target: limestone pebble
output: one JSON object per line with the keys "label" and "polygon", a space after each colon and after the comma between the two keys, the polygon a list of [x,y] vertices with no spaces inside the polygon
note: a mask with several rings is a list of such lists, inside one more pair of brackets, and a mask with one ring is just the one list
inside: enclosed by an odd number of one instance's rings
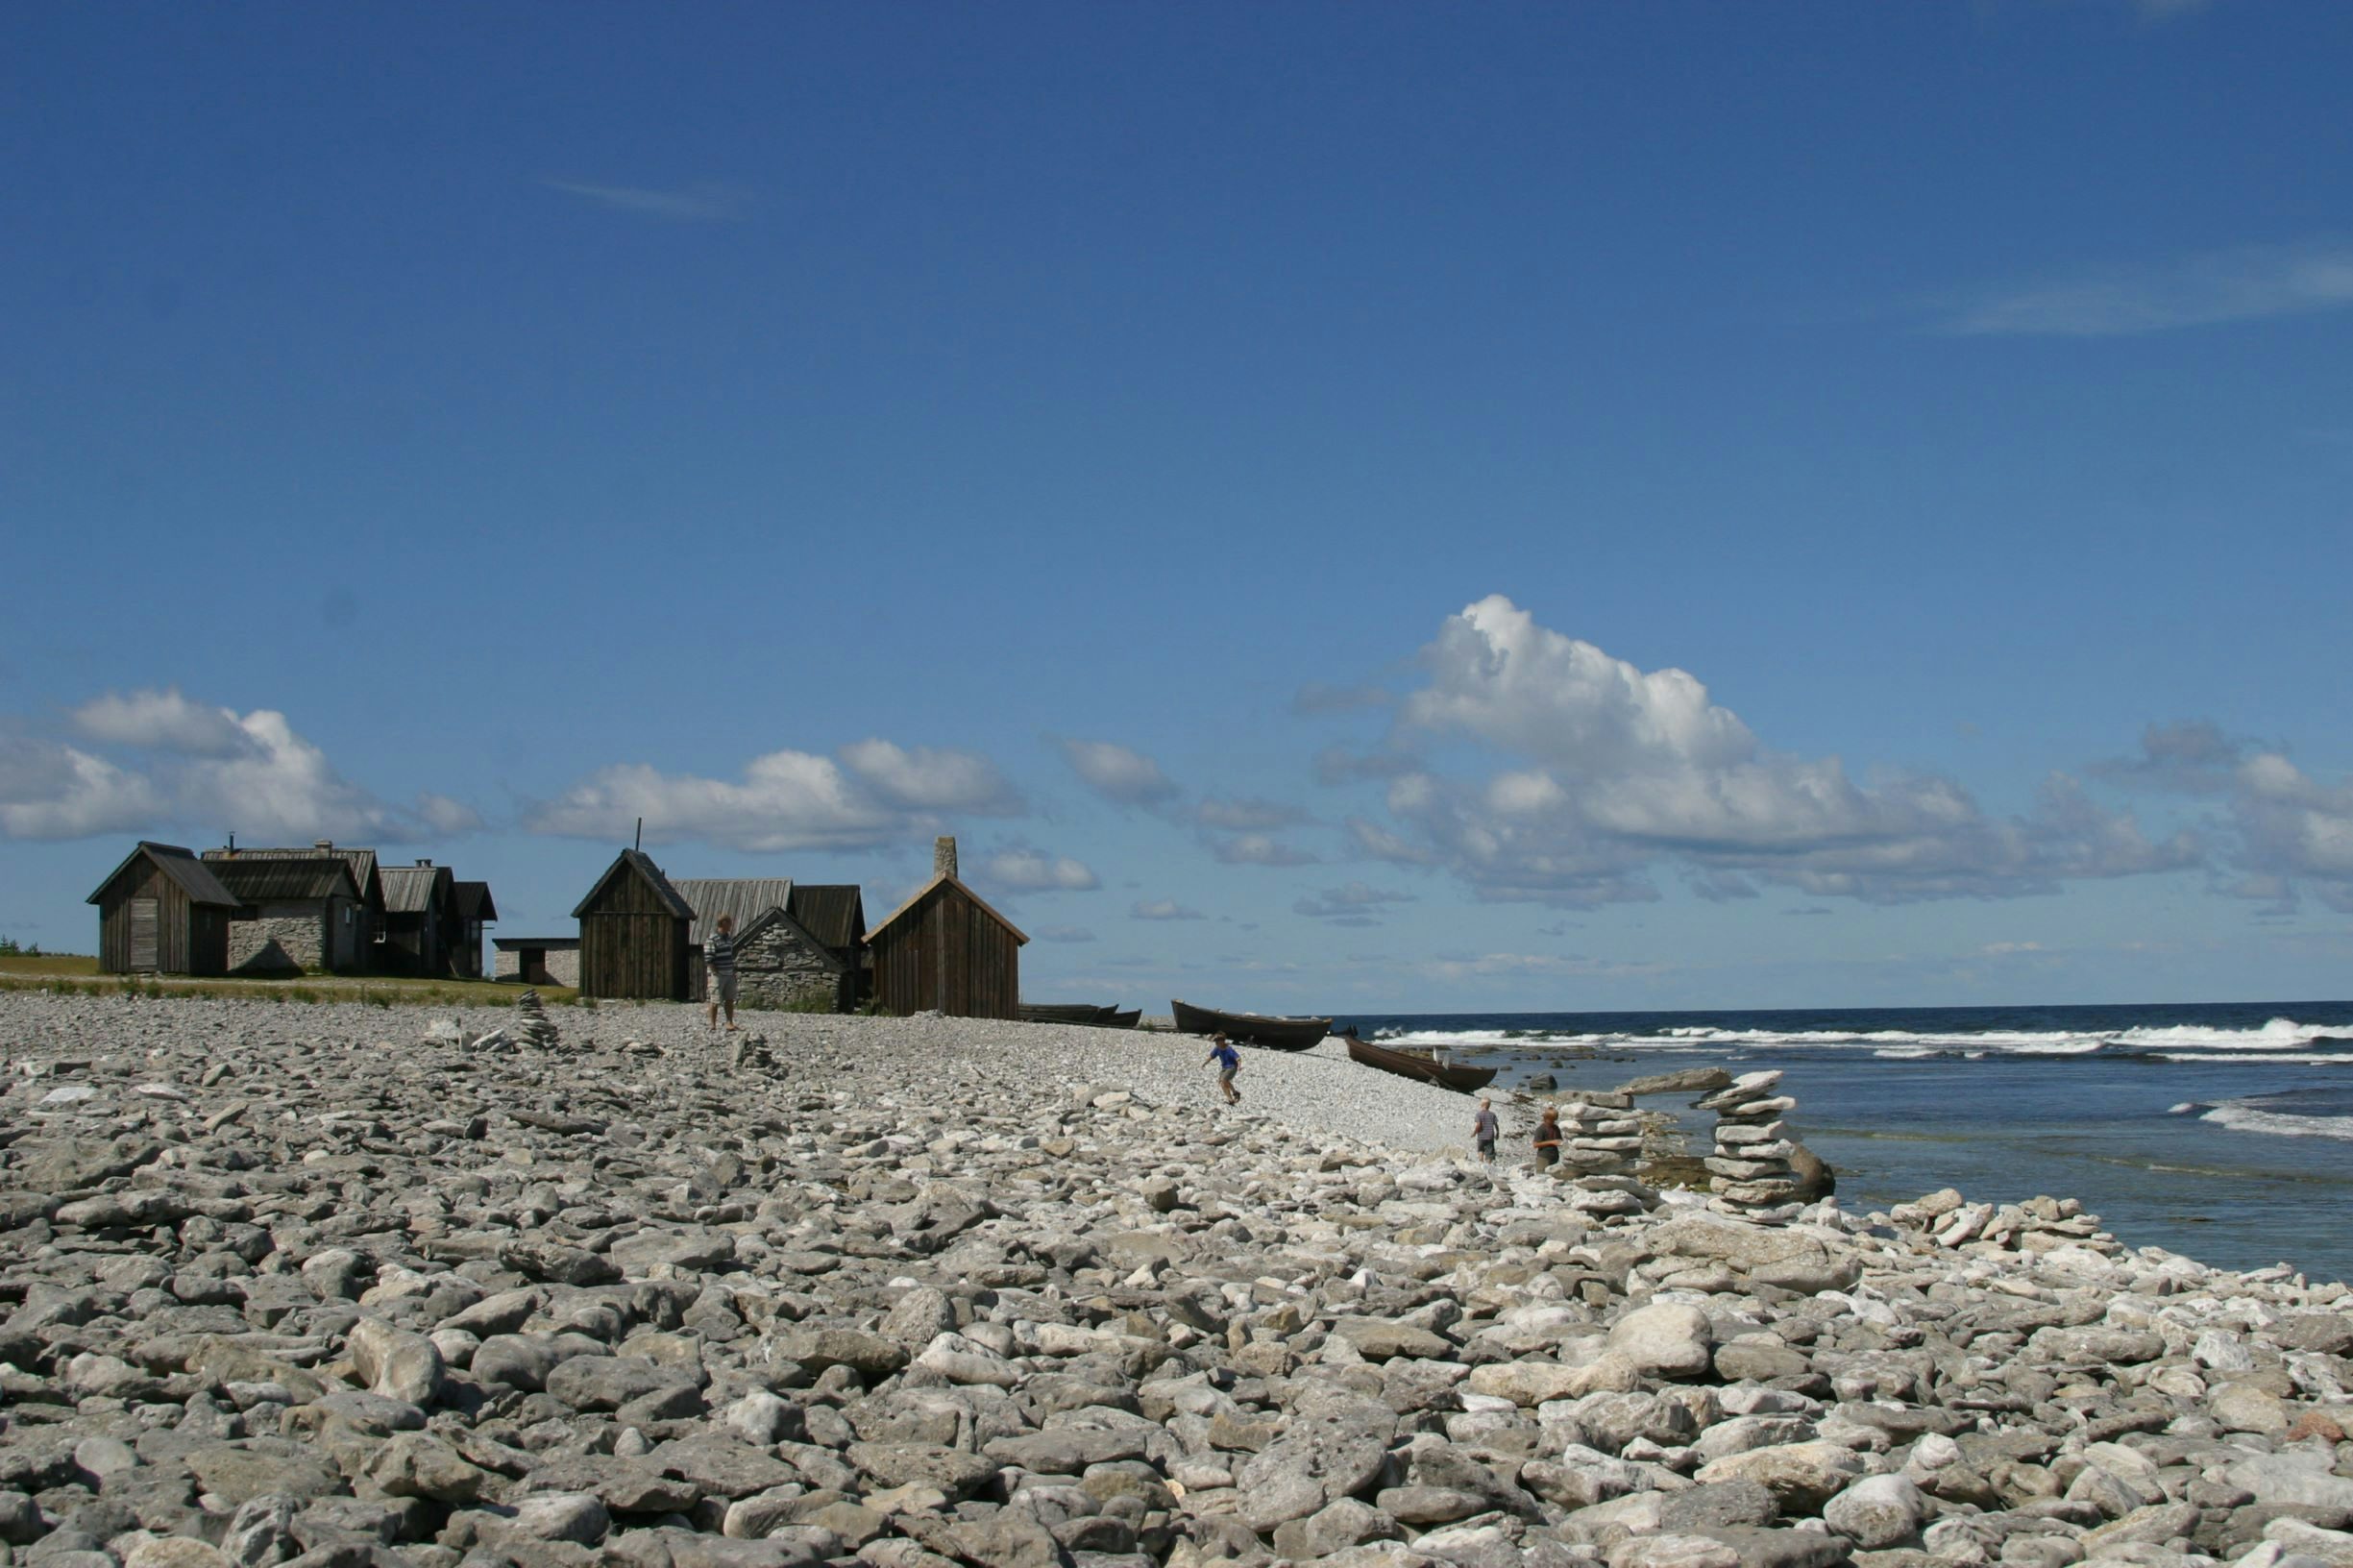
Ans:
{"label": "limestone pebble", "polygon": [[[754,1052],[683,1004],[583,1008],[546,1044],[478,1008],[444,1021],[371,1008],[15,994],[0,1009],[0,1568],[1269,1568],[1280,1559],[1353,1568],[1924,1568],[2353,1564],[2352,1323],[2344,1287],[2129,1248],[2066,1199],[1973,1204],[1950,1189],[1872,1215],[1791,1200],[1766,1224],[1679,1190],[1619,1215],[1581,1209],[1577,1181],[1466,1157],[1459,1095],[1351,1066],[1336,1050],[1247,1054],[1240,1110],[1219,1106],[1197,1041],[1044,1025],[760,1014]],[[1751,1083],[1723,1124],[1770,1136],[1776,1085]],[[1596,1143],[1622,1139],[1623,1106],[1589,1098]]]}

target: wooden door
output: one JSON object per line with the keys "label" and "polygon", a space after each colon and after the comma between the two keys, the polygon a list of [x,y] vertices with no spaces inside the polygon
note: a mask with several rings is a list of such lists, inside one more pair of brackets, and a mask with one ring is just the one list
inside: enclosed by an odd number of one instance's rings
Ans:
{"label": "wooden door", "polygon": [[155,971],[159,967],[159,901],[153,897],[131,898],[129,905],[129,952],[128,968],[133,971]]}

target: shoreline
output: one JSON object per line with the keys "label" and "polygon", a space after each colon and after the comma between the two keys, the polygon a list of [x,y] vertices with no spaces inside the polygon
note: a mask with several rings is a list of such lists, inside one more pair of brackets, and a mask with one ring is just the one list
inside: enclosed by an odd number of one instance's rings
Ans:
{"label": "shoreline", "polygon": [[554,1044],[474,1037],[517,1024],[515,1012],[0,996],[8,1058],[0,1244],[0,1538],[66,1568],[628,1564],[628,1568],[1179,1568],[1325,1559],[1342,1568],[1911,1568],[1920,1563],[2353,1563],[2348,1290],[2120,1245],[2062,1201],[1976,1206],[1949,1191],[1869,1217],[1816,1204],[1789,1225],[1756,1227],[1681,1201],[1622,1224],[1579,1215],[1552,1177],[1458,1159],[1474,1100],[1317,1055],[1246,1051],[1240,1114],[1218,1114],[1198,1041],[1048,1025],[758,1014],[723,1040],[687,1006],[554,1010]]}

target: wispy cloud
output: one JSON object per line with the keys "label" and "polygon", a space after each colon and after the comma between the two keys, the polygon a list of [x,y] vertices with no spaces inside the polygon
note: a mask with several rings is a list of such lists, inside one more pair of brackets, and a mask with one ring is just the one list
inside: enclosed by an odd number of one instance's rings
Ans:
{"label": "wispy cloud", "polygon": [[715,182],[699,182],[679,189],[660,189],[547,179],[543,184],[547,188],[634,215],[674,222],[724,222],[743,217],[750,206],[749,193],[741,187]]}
{"label": "wispy cloud", "polygon": [[2232,249],[2185,257],[2163,265],[2050,280],[1981,291],[1949,306],[1936,329],[1951,334],[2093,337],[2119,336],[2309,313],[2353,306],[2353,244],[2332,242]]}

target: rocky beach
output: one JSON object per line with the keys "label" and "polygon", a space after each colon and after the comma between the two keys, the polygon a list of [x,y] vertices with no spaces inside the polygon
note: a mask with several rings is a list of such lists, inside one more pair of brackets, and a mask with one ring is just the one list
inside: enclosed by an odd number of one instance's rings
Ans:
{"label": "rocky beach", "polygon": [[[1804,1084],[1752,1085],[1721,1101],[1714,1174],[1739,1191],[1647,1189],[1616,1169],[1467,1159],[1471,1100],[1315,1053],[1246,1053],[1238,1111],[1218,1108],[1199,1041],[1043,1025],[768,1015],[723,1038],[688,1007],[460,1011],[12,994],[0,998],[0,1568],[1140,1568],[1322,1561],[1343,1568],[1909,1568],[1934,1563],[2353,1564],[2353,1301],[2281,1268],[2234,1274],[2117,1240],[2070,1200],[1977,1204],[1949,1189],[1874,1214],[1787,1200],[1777,1115]],[[1585,1096],[1596,1159],[1626,1155],[1617,1105]]]}

